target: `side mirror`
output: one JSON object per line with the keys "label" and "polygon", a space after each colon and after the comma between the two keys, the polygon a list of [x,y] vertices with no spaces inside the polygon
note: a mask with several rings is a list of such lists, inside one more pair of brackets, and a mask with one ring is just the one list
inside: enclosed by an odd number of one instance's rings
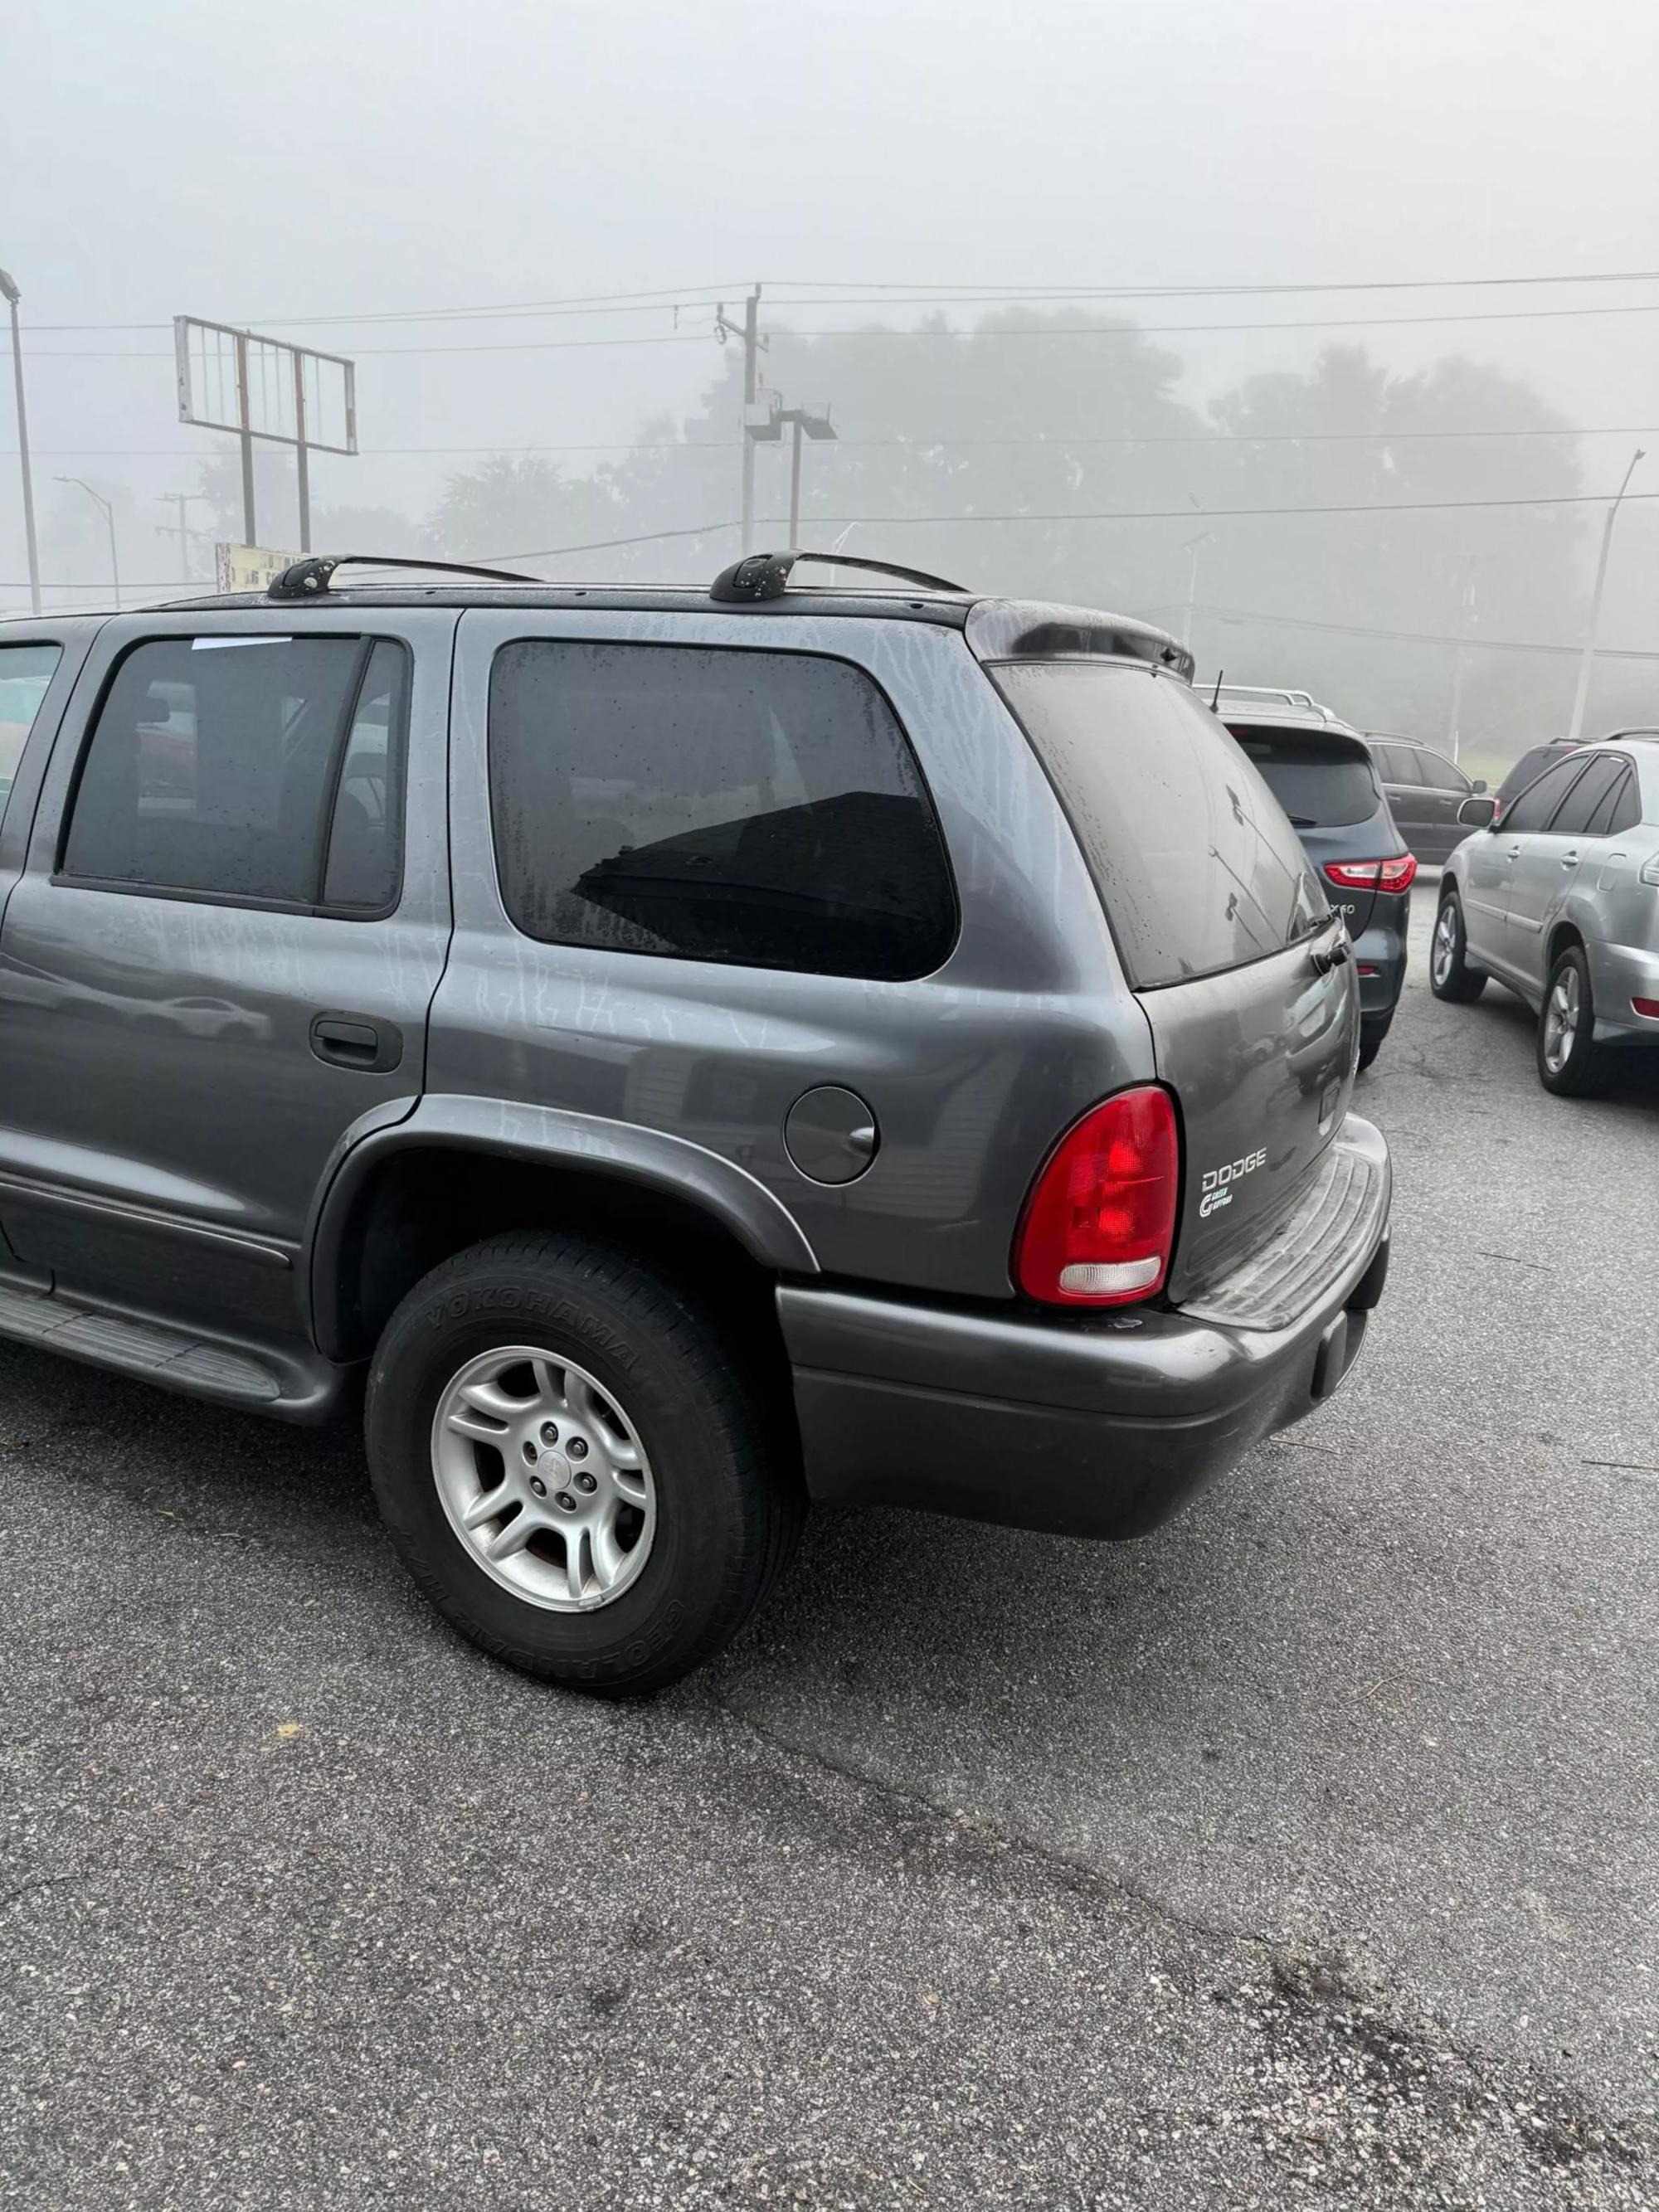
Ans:
{"label": "side mirror", "polygon": [[1489,787],[1485,779],[1474,779],[1472,784],[1472,792],[1476,794],[1485,794]]}
{"label": "side mirror", "polygon": [[1497,805],[1495,799],[1489,796],[1470,796],[1460,804],[1457,818],[1460,824],[1476,830],[1491,829],[1496,817]]}

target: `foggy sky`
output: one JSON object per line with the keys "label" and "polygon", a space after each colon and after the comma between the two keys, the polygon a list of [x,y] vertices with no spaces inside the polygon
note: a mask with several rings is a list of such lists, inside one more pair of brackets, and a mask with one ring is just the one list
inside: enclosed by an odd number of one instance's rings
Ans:
{"label": "foggy sky", "polygon": [[[155,562],[156,495],[194,486],[197,460],[220,441],[177,424],[168,331],[51,331],[49,324],[166,321],[180,311],[285,329],[279,318],[507,302],[648,288],[727,286],[732,307],[757,276],[780,297],[820,283],[1175,284],[1508,274],[1659,266],[1652,97],[1659,76],[1659,11],[1650,0],[1187,0],[1159,7],[1042,0],[1009,9],[975,0],[358,0],[337,8],[234,0],[10,0],[0,45],[4,112],[0,257],[23,289],[38,496],[45,521],[70,471],[134,493],[134,573]],[[599,320],[288,330],[358,358],[361,441],[374,447],[626,440],[650,413],[689,408],[717,366],[714,343],[392,358],[368,347],[673,332],[663,313]],[[1644,424],[1659,416],[1659,313],[1351,331],[1400,368],[1462,349],[1525,375],[1576,423]],[[1156,324],[1659,301],[1650,286],[1142,304],[1129,311]],[[424,509],[459,456],[392,456],[316,462],[313,497]],[[1176,336],[1198,401],[1256,368],[1305,366],[1331,332]],[[0,458],[0,580],[24,576],[14,461]],[[1587,489],[1617,482],[1631,438],[1584,447]],[[831,328],[878,311],[781,310],[802,327]],[[9,381],[0,404],[0,446],[12,447]],[[107,348],[158,358],[49,358]]]}

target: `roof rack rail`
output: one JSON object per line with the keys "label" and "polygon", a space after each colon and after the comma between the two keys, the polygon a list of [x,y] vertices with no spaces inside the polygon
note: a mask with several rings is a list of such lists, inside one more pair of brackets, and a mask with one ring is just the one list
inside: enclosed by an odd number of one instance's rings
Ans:
{"label": "roof rack rail", "polygon": [[802,561],[854,568],[896,578],[921,587],[954,592],[964,592],[969,588],[921,571],[881,560],[831,553],[799,550],[750,554],[720,573],[710,588],[710,598],[719,603],[749,603],[775,599],[784,596],[792,567]]}
{"label": "roof rack rail", "polygon": [[471,564],[415,557],[349,555],[309,556],[289,566],[273,578],[267,589],[267,597],[282,602],[313,598],[327,591],[333,574],[342,565],[360,565],[404,569],[420,569],[518,583],[533,583],[539,580],[511,572]]}

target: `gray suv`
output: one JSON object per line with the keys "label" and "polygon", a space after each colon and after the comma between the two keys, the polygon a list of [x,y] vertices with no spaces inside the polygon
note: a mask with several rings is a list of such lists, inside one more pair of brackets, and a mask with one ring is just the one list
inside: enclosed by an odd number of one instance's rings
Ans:
{"label": "gray suv", "polygon": [[1497,819],[1494,799],[1466,800],[1462,819],[1478,825],[1453,854],[1443,877],[1431,957],[1431,988],[1439,998],[1467,1003],[1480,995],[1489,974],[1512,989],[1537,1015],[1536,1063],[1543,1086],[1561,1096],[1590,1097],[1607,1087],[1629,1048],[1659,1045],[1659,732],[1635,731],[1554,755]]}
{"label": "gray suv", "polygon": [[927,1508],[1076,1535],[1131,1537],[1337,1388],[1386,1273],[1390,1164],[1377,1131],[1346,1112],[1360,1027],[1351,946],[1277,801],[1190,686],[1188,656],[1157,630],[1077,609],[993,600],[875,562],[884,588],[791,588],[792,556],[754,556],[702,590],[560,587],[472,570],[339,587],[340,561],[306,560],[260,594],[3,627],[0,663],[35,696],[0,830],[0,1334],[223,1403],[308,1422],[364,1404],[371,1474],[392,1539],[438,1609],[485,1650],[530,1672],[611,1694],[671,1682],[730,1639],[781,1571],[808,1499]]}

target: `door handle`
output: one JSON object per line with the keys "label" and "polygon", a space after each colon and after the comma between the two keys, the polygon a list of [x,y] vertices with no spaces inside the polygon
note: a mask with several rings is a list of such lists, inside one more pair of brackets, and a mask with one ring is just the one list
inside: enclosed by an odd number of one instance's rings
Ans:
{"label": "door handle", "polygon": [[1560,866],[1565,869],[1575,866],[1579,863],[1579,854],[1576,850],[1561,856]]}
{"label": "door handle", "polygon": [[325,1063],[365,1073],[387,1073],[396,1068],[402,1060],[404,1040],[397,1025],[360,1013],[331,1012],[316,1014],[310,1025],[310,1043],[313,1055]]}

